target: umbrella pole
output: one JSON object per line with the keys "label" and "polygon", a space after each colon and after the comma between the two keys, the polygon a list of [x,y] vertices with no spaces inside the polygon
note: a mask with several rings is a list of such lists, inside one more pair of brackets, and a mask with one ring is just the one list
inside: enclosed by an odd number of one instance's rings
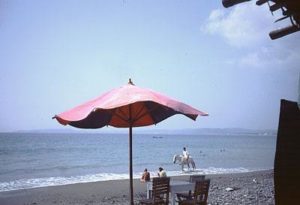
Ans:
{"label": "umbrella pole", "polygon": [[132,126],[130,126],[129,129],[129,167],[130,183],[130,204],[133,205],[134,205],[133,196],[133,170],[132,166],[133,168],[132,161]]}

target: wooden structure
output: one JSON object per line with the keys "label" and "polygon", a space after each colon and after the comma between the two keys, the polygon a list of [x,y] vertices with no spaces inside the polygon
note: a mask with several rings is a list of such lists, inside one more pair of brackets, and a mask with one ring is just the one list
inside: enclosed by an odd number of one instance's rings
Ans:
{"label": "wooden structure", "polygon": [[[272,40],[280,38],[287,35],[295,32],[300,31],[300,1],[298,0],[257,0],[256,5],[260,6],[263,4],[268,3],[269,8],[272,13],[280,9],[282,13],[282,17],[275,21],[276,22],[289,18],[291,23],[290,25],[280,29],[275,30],[270,32],[269,35]],[[247,1],[252,1],[250,0],[222,0],[222,5],[226,8],[233,6],[237,4],[246,2]]]}
{"label": "wooden structure", "polygon": [[190,175],[189,181],[193,183],[197,181],[204,180],[205,179],[205,175]]}
{"label": "wooden structure", "polygon": [[140,200],[140,204],[143,205],[143,204],[148,205],[168,205],[169,203],[170,182],[170,177],[161,177],[159,178],[153,178],[152,185],[152,195],[150,199],[148,199]]}
{"label": "wooden structure", "polygon": [[195,182],[195,187],[194,192],[189,194],[187,198],[186,195],[186,194],[177,193],[178,203],[180,205],[207,205],[207,201],[209,188],[210,184],[210,179],[203,179],[205,180],[200,180]]}
{"label": "wooden structure", "polygon": [[300,111],[297,103],[285,100],[281,100],[279,123],[278,129],[276,149],[274,167],[274,174],[275,196],[275,201],[276,205],[299,204],[300,202],[300,138]]}

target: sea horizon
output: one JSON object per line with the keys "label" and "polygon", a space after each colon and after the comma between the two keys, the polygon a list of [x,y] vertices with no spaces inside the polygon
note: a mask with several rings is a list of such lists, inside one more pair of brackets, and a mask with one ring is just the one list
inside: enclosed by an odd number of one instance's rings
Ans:
{"label": "sea horizon", "polygon": [[[223,133],[232,134],[258,134],[262,135],[267,133],[268,134],[277,134],[277,129],[265,128],[260,129],[250,128],[241,128],[235,127],[217,128],[177,128],[173,129],[169,128],[158,128],[160,129],[145,127],[136,127],[133,129],[133,133],[142,134],[181,134],[185,135],[196,134],[225,134]],[[91,134],[89,133],[110,134],[128,134],[128,128],[115,128],[110,126],[100,129],[80,129],[68,126],[69,127],[50,129],[34,129],[18,130],[4,131],[0,131],[0,133],[80,133],[84,133]]]}

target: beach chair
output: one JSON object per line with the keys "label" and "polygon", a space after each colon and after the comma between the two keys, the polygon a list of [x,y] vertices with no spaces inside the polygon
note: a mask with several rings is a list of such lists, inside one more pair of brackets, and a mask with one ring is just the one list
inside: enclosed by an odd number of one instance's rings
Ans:
{"label": "beach chair", "polygon": [[209,188],[210,184],[210,179],[203,179],[205,180],[200,180],[195,182],[195,188],[193,193],[191,193],[187,198],[185,193],[183,196],[181,193],[177,193],[178,204],[181,205],[207,205],[207,201]]}
{"label": "beach chair", "polygon": [[[205,175],[190,175],[189,182],[194,183],[197,181],[200,181],[205,179]],[[191,196],[192,192],[192,190],[187,191],[189,192],[175,193],[178,194],[182,197],[180,198],[189,198],[187,197]]]}
{"label": "beach chair", "polygon": [[139,201],[139,204],[143,205],[168,205],[169,203],[170,182],[170,177],[162,177],[160,178],[153,178],[152,185],[152,195],[150,199],[143,199]]}
{"label": "beach chair", "polygon": [[204,180],[205,179],[205,175],[190,175],[189,182],[193,183],[197,181]]}

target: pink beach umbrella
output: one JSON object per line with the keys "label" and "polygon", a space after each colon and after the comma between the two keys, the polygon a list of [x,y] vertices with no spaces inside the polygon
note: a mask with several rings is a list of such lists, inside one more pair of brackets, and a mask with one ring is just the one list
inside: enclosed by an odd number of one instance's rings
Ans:
{"label": "pink beach umbrella", "polygon": [[129,83],[119,88],[114,89],[94,99],[53,117],[62,125],[68,125],[79,128],[91,128],[89,129],[99,128],[110,125],[111,126],[121,128],[129,128],[129,165],[130,187],[130,203],[133,205],[133,181],[132,158],[132,127],[138,127],[156,124],[176,114],[182,114],[193,120],[196,120],[197,116],[205,116],[209,115],[190,106],[148,89],[141,88],[134,85],[129,78]]}

